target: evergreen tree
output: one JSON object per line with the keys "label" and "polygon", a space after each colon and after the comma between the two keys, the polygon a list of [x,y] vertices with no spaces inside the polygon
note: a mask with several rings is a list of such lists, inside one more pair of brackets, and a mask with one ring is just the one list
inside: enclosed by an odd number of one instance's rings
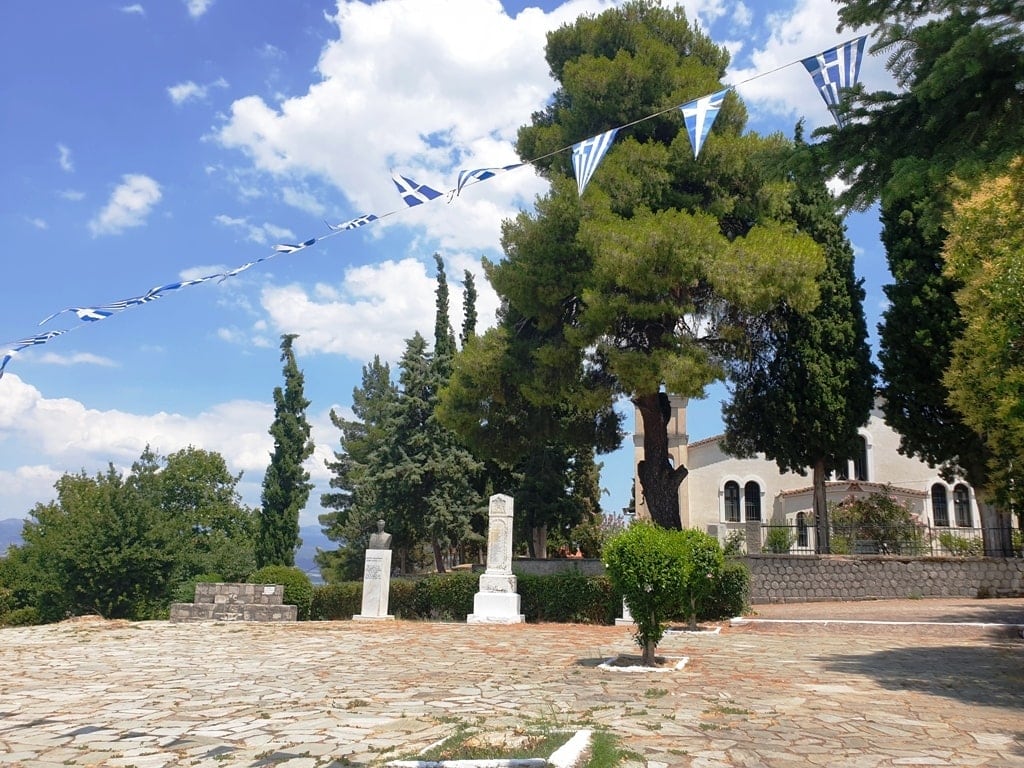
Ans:
{"label": "evergreen tree", "polygon": [[[725,376],[725,361],[740,352],[752,324],[783,299],[799,311],[811,308],[817,300],[813,278],[823,264],[820,248],[786,219],[787,184],[775,166],[787,146],[783,139],[743,135],[744,109],[730,90],[699,158],[695,159],[678,105],[721,88],[729,54],[688,22],[681,8],[666,9],[653,2],[635,0],[549,33],[546,52],[551,72],[560,85],[547,108],[520,130],[517,149],[523,159],[544,158],[535,163],[551,183],[551,191],[537,202],[535,214],[521,214],[503,227],[504,262],[486,265],[488,276],[522,330],[538,334],[532,359],[536,382],[523,384],[521,391],[536,404],[563,406],[571,401],[566,392],[589,397],[573,406],[594,414],[620,394],[632,400],[643,422],[645,460],[638,466],[645,497],[656,524],[679,528],[678,489],[688,470],[669,461],[665,390],[689,397],[701,397],[707,385]],[[658,115],[622,129],[582,196],[578,194],[568,154],[559,149],[635,119],[637,115]],[[579,385],[584,376],[594,376],[594,388]]]}
{"label": "evergreen tree", "polygon": [[[723,448],[733,455],[748,457],[760,452],[776,462],[780,470],[806,474],[807,468],[813,469],[814,507],[818,552],[828,552],[829,525],[825,483],[828,474],[855,454],[859,428],[867,423],[873,402],[875,369],[870,357],[863,306],[864,291],[854,272],[854,256],[835,202],[819,175],[798,171],[791,197],[793,216],[801,230],[811,235],[824,248],[826,267],[817,279],[821,303],[810,313],[799,313],[783,304],[767,327],[760,353],[732,367],[733,399],[723,410],[726,431]],[[801,130],[798,125],[797,142],[801,146]]]}
{"label": "evergreen tree", "polygon": [[340,545],[338,551],[318,553],[317,562],[325,579],[330,582],[362,577],[366,545],[378,519],[385,519],[393,539],[393,547],[401,558],[411,545],[410,536],[404,528],[399,529],[378,500],[381,478],[389,463],[393,412],[398,396],[398,390],[391,380],[390,366],[375,356],[372,362],[362,368],[361,385],[353,389],[352,404],[353,419],[343,419],[333,408],[330,414],[331,421],[341,431],[340,450],[334,451],[334,461],[326,460],[326,467],[334,473],[329,482],[332,491],[321,495],[321,505],[329,511],[319,516],[319,521],[327,537]]}
{"label": "evergreen tree", "polygon": [[304,376],[297,366],[292,346],[296,334],[283,334],[281,344],[284,381],[284,388],[274,388],[275,418],[269,430],[274,439],[274,448],[263,484],[256,552],[257,568],[269,565],[294,565],[295,550],[301,543],[299,536],[299,514],[306,504],[312,485],[309,481],[309,474],[303,467],[303,462],[312,455],[315,446],[310,438],[311,429],[305,415],[309,402],[304,395]]}
{"label": "evergreen tree", "polygon": [[477,296],[473,274],[468,270],[464,270],[463,320],[462,330],[460,336],[460,342],[463,348],[467,344],[468,340],[476,336],[476,328],[478,319],[476,306]]}
{"label": "evergreen tree", "polygon": [[1000,554],[1008,537],[1005,515],[987,501],[989,450],[982,435],[971,429],[951,403],[944,377],[952,358],[952,346],[965,330],[954,296],[960,287],[957,277],[944,275],[942,253],[955,178],[972,182],[991,169],[1004,169],[1024,142],[1024,5],[998,0],[844,0],[839,14],[844,26],[875,26],[875,51],[889,53],[888,67],[902,90],[898,92],[855,93],[849,112],[852,118],[842,129],[822,129],[828,140],[821,144],[828,173],[835,172],[852,184],[843,201],[860,208],[880,200],[884,242],[894,283],[885,289],[890,302],[880,329],[881,394],[887,422],[901,434],[901,451],[942,466],[945,474],[962,474],[979,494],[988,553]]}
{"label": "evergreen tree", "polygon": [[[953,343],[953,354],[944,381],[950,392],[950,402],[963,415],[965,423],[984,438],[988,456],[989,495],[1004,516],[998,530],[1009,534],[1011,511],[1018,513],[1018,527],[1024,527],[1024,506],[1020,499],[1024,481],[1024,156],[1017,157],[1007,169],[971,189],[957,202],[949,219],[949,235],[944,244],[945,272],[963,285],[955,297],[964,322],[963,334]],[[994,550],[1012,551],[1012,538],[994,542]]]}

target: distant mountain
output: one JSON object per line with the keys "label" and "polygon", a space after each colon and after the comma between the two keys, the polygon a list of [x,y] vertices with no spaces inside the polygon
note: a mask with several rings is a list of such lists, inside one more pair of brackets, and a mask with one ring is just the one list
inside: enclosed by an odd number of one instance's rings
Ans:
{"label": "distant mountain", "polygon": [[332,550],[337,549],[337,543],[331,541],[324,535],[319,525],[300,526],[300,537],[302,541],[302,545],[297,552],[295,558],[295,565],[307,573],[314,584],[322,583],[322,578],[319,570],[314,561],[314,557],[317,549],[326,550]]}
{"label": "distant mountain", "polygon": [[25,521],[21,518],[9,518],[0,520],[0,557],[5,553],[10,545],[18,545],[22,544],[21,533]]}

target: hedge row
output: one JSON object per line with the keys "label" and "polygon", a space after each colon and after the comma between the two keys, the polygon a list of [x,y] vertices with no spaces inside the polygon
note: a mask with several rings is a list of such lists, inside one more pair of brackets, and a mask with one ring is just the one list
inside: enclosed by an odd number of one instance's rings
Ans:
{"label": "hedge row", "polygon": [[[517,589],[521,597],[521,610],[528,622],[611,624],[622,612],[622,595],[616,593],[607,576],[587,577],[573,570],[549,576],[517,575]],[[479,574],[459,572],[413,579],[393,578],[390,583],[389,613],[400,619],[463,621],[472,612],[474,596],[478,590]],[[706,621],[725,619],[743,614],[749,607],[750,573],[741,562],[727,561],[716,591],[699,614],[699,619]],[[358,580],[314,587],[309,616],[312,620],[347,620],[361,612],[362,583]]]}

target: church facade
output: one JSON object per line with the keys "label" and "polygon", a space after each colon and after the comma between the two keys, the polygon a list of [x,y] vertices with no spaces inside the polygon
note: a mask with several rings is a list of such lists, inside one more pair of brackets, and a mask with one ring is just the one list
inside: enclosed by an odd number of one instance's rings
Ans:
{"label": "church facade", "polygon": [[[779,471],[777,464],[761,455],[746,460],[728,456],[721,448],[722,435],[690,443],[686,431],[686,398],[671,396],[671,419],[668,425],[670,455],[675,466],[685,465],[690,472],[679,488],[679,505],[682,527],[704,530],[724,541],[734,531],[750,532],[760,526],[790,526],[794,532],[794,551],[814,551],[812,512],[813,505],[811,476]],[[965,532],[981,526],[975,491],[963,480],[944,481],[937,468],[898,452],[900,437],[886,422],[877,403],[866,425],[860,429],[860,451],[826,483],[829,506],[851,497],[858,498],[885,490],[910,509],[920,523],[935,531]],[[642,421],[637,413],[634,440],[634,479],[637,517],[650,519],[636,472],[636,465],[643,457]]]}

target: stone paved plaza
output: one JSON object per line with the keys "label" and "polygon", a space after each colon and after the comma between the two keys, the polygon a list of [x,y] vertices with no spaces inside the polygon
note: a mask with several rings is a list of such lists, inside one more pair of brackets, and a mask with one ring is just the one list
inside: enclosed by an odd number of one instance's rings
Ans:
{"label": "stone paved plaza", "polygon": [[[616,655],[637,652],[628,627],[392,622],[133,624],[86,618],[43,627],[0,629],[0,764],[7,766],[289,766],[371,766],[409,755],[451,733],[460,721],[510,733],[533,722],[609,729],[641,757],[630,766],[902,766],[907,765],[1024,766],[1024,643],[1016,627],[966,625],[990,615],[1024,624],[1024,600],[920,602],[906,610],[931,610],[924,624],[816,623],[813,618],[908,620],[885,612],[883,604],[854,609],[802,606],[789,613],[801,623],[766,621],[724,626],[719,634],[672,633],[658,648],[661,655],[690,657],[683,671],[633,673],[600,669],[597,664]],[[786,619],[785,606],[761,610],[760,619]]]}

